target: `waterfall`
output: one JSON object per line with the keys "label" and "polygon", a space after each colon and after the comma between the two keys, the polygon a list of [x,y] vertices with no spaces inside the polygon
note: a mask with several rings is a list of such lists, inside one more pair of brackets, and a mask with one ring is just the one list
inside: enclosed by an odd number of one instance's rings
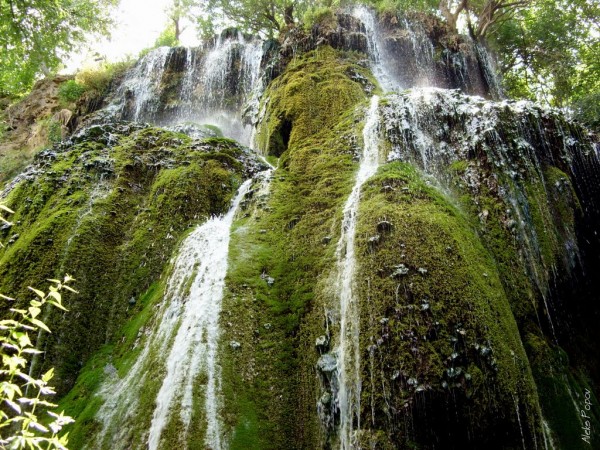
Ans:
{"label": "waterfall", "polygon": [[[105,402],[97,414],[104,426],[99,439],[109,440],[112,448],[127,447],[127,423],[136,413],[140,395],[149,371],[163,366],[165,371],[157,396],[147,439],[149,449],[159,449],[161,435],[169,420],[177,415],[184,428],[178,432],[182,438],[186,436],[192,421],[192,414],[198,397],[197,386],[201,374],[204,393],[203,407],[206,424],[205,443],[207,448],[216,449],[223,448],[221,422],[219,417],[220,369],[217,360],[217,350],[220,333],[218,325],[227,265],[230,230],[236,210],[249,189],[252,180],[248,180],[240,188],[229,211],[223,216],[212,218],[196,228],[183,242],[174,263],[165,291],[165,299],[157,317],[157,325],[149,334],[145,345],[128,374],[122,379],[115,378],[104,386],[102,392]],[[113,367],[109,372],[115,372]]]}
{"label": "waterfall", "polygon": [[409,20],[404,19],[404,25],[410,39],[412,54],[406,59],[410,62],[411,70],[411,74],[414,79],[414,86],[431,86],[436,84],[435,75],[436,72],[434,60],[434,47],[422,24],[418,22],[413,24]]}
{"label": "waterfall", "polygon": [[204,55],[198,55],[194,49],[187,49],[185,73],[180,92],[181,105],[175,114],[176,122],[186,122],[209,123],[217,126],[228,136],[249,146],[252,127],[244,123],[245,109],[257,109],[257,100],[262,92],[262,86],[260,78],[260,66],[263,54],[262,41],[255,39],[246,39],[239,31],[233,35],[219,36],[213,48]]}
{"label": "waterfall", "polygon": [[[387,159],[409,161],[439,182],[443,189],[448,189],[452,183],[446,168],[455,163],[472,160],[476,151],[490,167],[501,168],[506,177],[495,179],[496,189],[506,208],[504,220],[518,239],[529,276],[540,293],[543,309],[552,333],[556,336],[550,296],[552,274],[558,268],[546,266],[550,263],[543,260],[541,242],[548,237],[538,235],[534,223],[534,214],[539,214],[540,207],[526,190],[527,180],[538,180],[543,198],[547,197],[547,177],[544,172],[545,166],[568,167],[570,172],[577,173],[581,164],[598,164],[598,158],[558,126],[556,131],[548,130],[545,120],[559,113],[547,108],[542,108],[528,102],[495,102],[464,95],[456,91],[433,88],[422,88],[409,91],[400,95],[392,94],[388,96],[386,106],[382,108],[384,127],[392,145]],[[564,229],[560,238],[564,248],[563,269],[571,271],[579,259],[579,250],[574,230]],[[469,189],[476,193],[481,189],[482,165],[478,164],[468,168]],[[552,221],[549,217],[545,223],[545,234],[554,235]],[[481,222],[485,223],[485,212],[482,210]]]}
{"label": "waterfall", "polygon": [[377,24],[375,13],[362,5],[353,8],[352,15],[362,23],[365,29],[368,51],[373,73],[379,84],[384,91],[397,91],[414,86],[427,86],[435,84],[435,76],[434,49],[430,39],[420,23],[413,24],[406,19],[402,20],[408,41],[408,45],[402,52],[401,65],[396,64],[394,60],[398,55],[392,56],[386,49],[382,31]]}
{"label": "waterfall", "polygon": [[[160,96],[161,81],[163,76],[167,59],[171,50],[169,47],[161,47],[150,52],[143,57],[133,69],[129,71],[126,77],[117,90],[116,94],[117,102],[109,106],[109,109],[122,115],[128,110],[129,118],[133,121],[151,120],[156,113],[158,108],[158,100]],[[133,100],[133,104],[129,103]]]}
{"label": "waterfall", "polygon": [[364,26],[366,35],[369,55],[371,62],[372,70],[373,74],[384,91],[390,91],[399,88],[398,82],[394,77],[388,64],[385,64],[383,45],[376,26],[376,21],[374,13],[363,5],[360,5],[353,8],[352,12],[352,16],[359,20]]}
{"label": "waterfall", "polygon": [[341,234],[336,250],[338,275],[337,286],[339,294],[340,312],[340,330],[339,343],[335,351],[337,358],[338,394],[338,403],[340,415],[340,448],[343,450],[352,448],[355,429],[360,428],[360,395],[361,385],[359,331],[359,303],[355,290],[356,261],[354,244],[361,187],[368,179],[376,173],[379,163],[379,140],[378,135],[379,121],[378,114],[379,96],[372,96],[363,131],[363,153],[353,189],[344,207]]}
{"label": "waterfall", "polygon": [[[457,88],[469,93],[497,98],[502,96],[500,86],[492,59],[486,49],[478,43],[463,35],[450,35],[460,43],[460,50],[441,45],[428,31],[427,25],[420,21],[409,16],[400,19],[401,28],[384,20],[379,22],[375,12],[364,6],[355,6],[350,14],[362,23],[367,41],[367,50],[371,65],[371,69],[382,90],[398,92],[402,90],[417,87]],[[435,58],[438,51],[441,58]]]}
{"label": "waterfall", "polygon": [[239,32],[228,31],[221,34],[209,48],[172,48],[162,47],[149,53],[129,72],[116,92],[116,103],[110,106],[118,117],[136,121],[148,121],[160,126],[171,126],[184,123],[206,124],[218,126],[223,134],[249,146],[252,126],[246,123],[255,118],[263,85],[260,76],[260,68],[263,55],[262,41],[254,38],[246,38]]}

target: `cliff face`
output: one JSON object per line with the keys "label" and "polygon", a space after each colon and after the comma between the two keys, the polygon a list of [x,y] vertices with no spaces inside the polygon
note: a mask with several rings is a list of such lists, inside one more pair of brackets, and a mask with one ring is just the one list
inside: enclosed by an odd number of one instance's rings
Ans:
{"label": "cliff face", "polygon": [[[521,102],[500,101],[485,52],[462,37],[448,35],[435,19],[380,17],[361,9],[323,17],[311,31],[293,30],[278,43],[262,43],[231,30],[201,49],[160,49],[145,56],[114,90],[104,109],[80,122],[85,125],[67,141],[39,154],[31,167],[4,188],[3,199],[17,212],[1,233],[0,291],[26,296],[23,287],[69,271],[77,280],[78,295],[69,298],[69,312],[45,317],[54,332],[37,342],[46,352],[35,367],[57,366],[63,408],[78,419],[71,433],[71,448],[445,448],[590,448],[582,436],[581,410],[598,403],[597,288],[600,167],[596,146],[587,134],[556,111]],[[278,167],[271,167],[250,149],[221,136],[221,131],[248,144]],[[588,409],[593,431],[600,425],[597,409]]]}

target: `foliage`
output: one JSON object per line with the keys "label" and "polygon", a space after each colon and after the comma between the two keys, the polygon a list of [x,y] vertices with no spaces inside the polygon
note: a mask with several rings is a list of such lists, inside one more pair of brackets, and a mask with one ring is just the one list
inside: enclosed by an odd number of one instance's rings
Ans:
{"label": "foliage", "polygon": [[[68,433],[58,436],[63,426],[74,421],[69,417],[61,413],[57,414],[47,410],[53,421],[46,426],[41,423],[36,412],[37,407],[54,408],[55,404],[43,400],[43,396],[53,395],[56,391],[47,383],[52,379],[54,372],[51,368],[39,380],[27,374],[28,356],[43,353],[34,348],[29,335],[43,330],[50,332],[46,324],[39,318],[45,305],[49,304],[65,311],[60,291],[64,289],[75,292],[68,284],[72,279],[68,274],[62,282],[58,280],[50,280],[49,293],[30,288],[39,298],[31,300],[28,309],[10,308],[19,319],[8,319],[0,320],[0,330],[5,333],[0,336],[2,359],[0,401],[10,407],[0,411],[0,429],[5,428],[9,430],[4,436],[0,434],[0,445],[7,445],[11,448],[41,448],[42,443],[47,444],[47,448],[65,449],[68,441]],[[3,299],[11,301],[15,299],[0,294]],[[34,390],[35,397],[29,397],[30,390]],[[49,437],[43,435],[51,432]]]}
{"label": "foliage", "polygon": [[[68,439],[68,433],[59,436],[62,427],[74,421],[68,416],[47,411],[52,420],[47,426],[41,423],[36,412],[37,407],[54,408],[56,405],[43,399],[43,397],[56,393],[48,383],[53,377],[53,369],[49,370],[38,379],[32,377],[27,369],[28,357],[43,353],[35,349],[28,333],[36,334],[41,330],[50,332],[46,324],[39,318],[46,303],[65,311],[62,301],[61,290],[75,291],[67,284],[74,280],[67,274],[63,281],[52,279],[48,294],[30,287],[37,297],[31,300],[27,309],[10,308],[17,318],[0,320],[2,368],[0,372],[0,402],[10,408],[0,409],[0,445],[16,449],[23,448],[41,448],[41,444],[46,444],[47,449],[65,449]],[[10,301],[15,300],[0,293],[0,298]],[[14,212],[0,204],[0,211]],[[0,212],[0,221],[8,222]],[[31,390],[35,397],[30,396]]]}
{"label": "foliage", "polygon": [[79,71],[76,76],[76,82],[84,87],[86,91],[92,91],[98,94],[103,94],[109,86],[113,79],[117,78],[124,74],[126,70],[130,68],[133,63],[133,59],[126,59],[121,61],[112,63],[105,63],[95,68],[85,68]]}
{"label": "foliage", "polygon": [[171,22],[172,22],[162,34],[168,33],[170,38],[172,33],[172,44],[165,43],[161,44],[157,44],[161,37],[157,41],[156,47],[163,45],[170,46],[174,46],[173,42],[179,42],[181,34],[185,28],[181,24],[182,20],[187,19],[194,20],[193,10],[199,6],[199,0],[173,0],[167,9],[167,13]]}
{"label": "foliage", "polygon": [[173,47],[177,46],[179,43],[175,27],[173,25],[169,25],[168,27],[164,29],[156,40],[154,44],[154,48],[163,47],[161,46]]}
{"label": "foliage", "polygon": [[0,0],[0,89],[3,93],[22,94],[30,88],[36,78],[42,74],[46,75],[57,69],[66,54],[84,42],[87,33],[108,34],[110,20],[107,7],[116,3],[116,0],[64,0],[48,2],[47,0]]}
{"label": "foliage", "polygon": [[64,104],[69,103],[77,101],[81,97],[85,91],[86,87],[75,80],[67,80],[60,85],[58,93],[59,98]]}
{"label": "foliage", "polygon": [[499,56],[500,69],[504,75],[508,92],[511,96],[534,98],[559,106],[571,106],[580,112],[581,117],[589,123],[600,120],[593,99],[600,95],[600,64],[597,57],[600,46],[600,5],[586,0],[539,0],[532,6],[521,10],[511,19],[502,24],[494,35],[490,36],[491,43]]}
{"label": "foliage", "polygon": [[[206,4],[207,13],[225,20],[232,21],[244,31],[262,34],[272,37],[288,26],[294,25],[298,19],[302,17],[310,5],[316,3],[306,0],[208,0]],[[331,2],[326,2],[325,6],[331,6]]]}
{"label": "foliage", "polygon": [[302,21],[304,26],[306,30],[310,30],[313,25],[322,23],[325,21],[330,20],[333,16],[333,12],[332,8],[324,6],[312,6],[304,13]]}
{"label": "foliage", "polygon": [[374,4],[379,12],[384,13],[392,13],[404,11],[420,11],[435,12],[439,5],[437,1],[433,0],[381,0],[374,2]]}

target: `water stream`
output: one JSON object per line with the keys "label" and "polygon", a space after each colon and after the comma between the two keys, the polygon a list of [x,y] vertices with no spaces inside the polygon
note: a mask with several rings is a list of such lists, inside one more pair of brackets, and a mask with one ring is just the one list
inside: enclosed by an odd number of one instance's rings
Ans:
{"label": "water stream", "polygon": [[340,321],[340,330],[339,343],[335,351],[337,358],[338,394],[338,403],[340,415],[340,427],[339,431],[340,447],[343,450],[353,448],[354,432],[360,428],[360,394],[361,388],[359,330],[359,300],[356,294],[355,278],[356,268],[355,248],[354,244],[361,188],[368,179],[375,174],[379,165],[379,117],[378,112],[379,96],[372,96],[363,131],[363,153],[353,189],[344,207],[341,234],[336,250],[338,271],[337,290],[339,295]]}
{"label": "water stream", "polygon": [[149,331],[146,342],[135,363],[125,377],[120,380],[114,373],[112,381],[105,386],[102,393],[105,401],[98,414],[104,426],[100,436],[110,437],[112,447],[126,446],[127,420],[136,414],[140,392],[150,369],[162,366],[166,369],[156,398],[155,407],[147,437],[149,450],[160,448],[161,434],[174,415],[184,425],[179,435],[184,438],[190,427],[193,411],[199,407],[194,402],[202,401],[206,425],[205,442],[206,448],[217,449],[223,448],[221,422],[219,417],[220,393],[220,370],[217,358],[217,350],[220,333],[218,324],[227,265],[230,230],[236,210],[250,187],[251,180],[247,180],[240,188],[229,211],[223,216],[211,218],[192,232],[183,242],[174,263],[165,292],[165,299],[158,314],[155,329]]}
{"label": "water stream", "polygon": [[214,125],[220,129],[224,135],[247,145],[251,145],[252,120],[256,118],[259,98],[263,90],[260,68],[263,55],[263,42],[258,39],[245,37],[239,32],[227,32],[218,37],[211,46],[196,48],[172,48],[162,47],[151,51],[128,73],[116,92],[115,102],[108,108],[119,118],[137,121],[145,121],[161,126],[170,126],[186,123]]}
{"label": "water stream", "polygon": [[359,20],[365,26],[365,33],[367,41],[369,56],[371,63],[371,69],[378,83],[384,91],[391,91],[400,88],[398,81],[392,74],[391,68],[385,63],[383,43],[377,29],[376,20],[374,13],[363,5],[360,5],[353,8],[352,12],[352,16]]}

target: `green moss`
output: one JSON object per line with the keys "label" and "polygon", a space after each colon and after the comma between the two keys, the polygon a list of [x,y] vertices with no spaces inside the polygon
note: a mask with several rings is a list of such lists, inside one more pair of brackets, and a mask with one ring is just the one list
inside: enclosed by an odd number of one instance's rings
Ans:
{"label": "green moss", "polygon": [[274,80],[264,98],[268,100],[268,119],[260,128],[257,137],[259,147],[265,154],[279,156],[289,147],[306,147],[313,143],[325,141],[331,137],[331,130],[340,124],[340,116],[349,110],[354,105],[364,99],[363,88],[346,74],[354,71],[369,79],[373,78],[367,70],[357,65],[355,56],[335,51],[329,47],[324,46],[293,61],[283,75]]}
{"label": "green moss", "polygon": [[548,166],[544,172],[544,177],[540,179],[534,179],[526,184],[527,198],[530,206],[529,210],[534,227],[543,265],[547,271],[567,257],[564,243],[573,238],[575,231],[575,217],[580,208],[579,202],[568,176],[556,167]]}
{"label": "green moss", "polygon": [[[252,197],[243,202],[243,210],[235,223],[230,249],[230,266],[227,278],[228,293],[223,306],[221,355],[223,372],[224,421],[231,434],[231,448],[317,448],[325,439],[315,411],[315,400],[318,394],[314,368],[318,355],[313,346],[315,338],[322,333],[324,320],[323,283],[334,263],[335,241],[338,237],[342,205],[351,188],[355,165],[354,154],[358,152],[356,132],[366,106],[366,96],[361,86],[347,75],[353,71],[366,72],[356,64],[356,55],[340,52],[325,47],[298,58],[289,65],[285,73],[271,84],[266,94],[266,122],[262,124],[259,135],[261,145],[271,157],[282,156],[267,193],[254,185]],[[239,342],[242,347],[235,349],[230,346],[231,341]]]}
{"label": "green moss", "polygon": [[[596,409],[593,405],[598,405],[597,400],[590,385],[581,374],[570,367],[567,355],[562,349],[553,345],[540,336],[531,333],[527,335],[525,343],[540,396],[543,413],[552,431],[552,437],[555,444],[558,448],[573,449],[589,449],[591,445],[582,440],[584,422],[581,416],[581,411],[585,411],[591,424],[592,433],[590,442],[592,446],[598,438],[598,431],[600,427],[600,418]],[[588,391],[591,405],[590,409],[586,412],[585,396]]]}
{"label": "green moss", "polygon": [[[228,208],[232,197],[244,176],[244,168],[237,159],[245,153],[234,141],[193,143],[188,136],[153,128],[119,130],[99,128],[91,128],[86,140],[61,151],[45,154],[38,161],[39,175],[18,185],[8,197],[8,204],[14,211],[14,224],[1,238],[6,246],[0,253],[0,290],[25,298],[27,285],[38,285],[44,278],[57,278],[67,272],[76,277],[79,294],[67,299],[69,314],[54,312],[47,320],[54,333],[37,344],[49,348],[37,369],[56,366],[59,392],[65,393],[89,358],[105,343],[118,339],[117,332],[132,315],[130,301],[134,301],[156,281],[169,261],[176,244],[187,230],[214,214],[219,214]],[[103,140],[108,133],[112,133],[113,145],[109,146]]]}
{"label": "green moss", "polygon": [[[420,431],[422,425],[398,429],[391,435],[394,441],[407,443],[412,439],[425,447],[436,440],[469,443],[501,442],[504,447],[519,446],[521,435],[504,435],[501,429],[518,429],[520,419],[528,425],[525,440],[540,439],[541,431],[537,395],[526,355],[495,262],[478,238],[471,221],[446,198],[427,184],[411,166],[403,163],[392,163],[382,167],[364,188],[357,232],[357,252],[361,269],[357,278],[360,298],[365,299],[361,322],[361,348],[370,348],[370,354],[363,353],[363,381],[378,373],[375,384],[363,384],[362,401],[366,409],[376,411],[373,428],[392,432],[394,423],[406,423],[402,417],[410,413],[415,424],[435,417],[435,427]],[[453,399],[461,398],[455,404],[460,423],[437,409]],[[382,227],[381,220],[392,224]]]}

